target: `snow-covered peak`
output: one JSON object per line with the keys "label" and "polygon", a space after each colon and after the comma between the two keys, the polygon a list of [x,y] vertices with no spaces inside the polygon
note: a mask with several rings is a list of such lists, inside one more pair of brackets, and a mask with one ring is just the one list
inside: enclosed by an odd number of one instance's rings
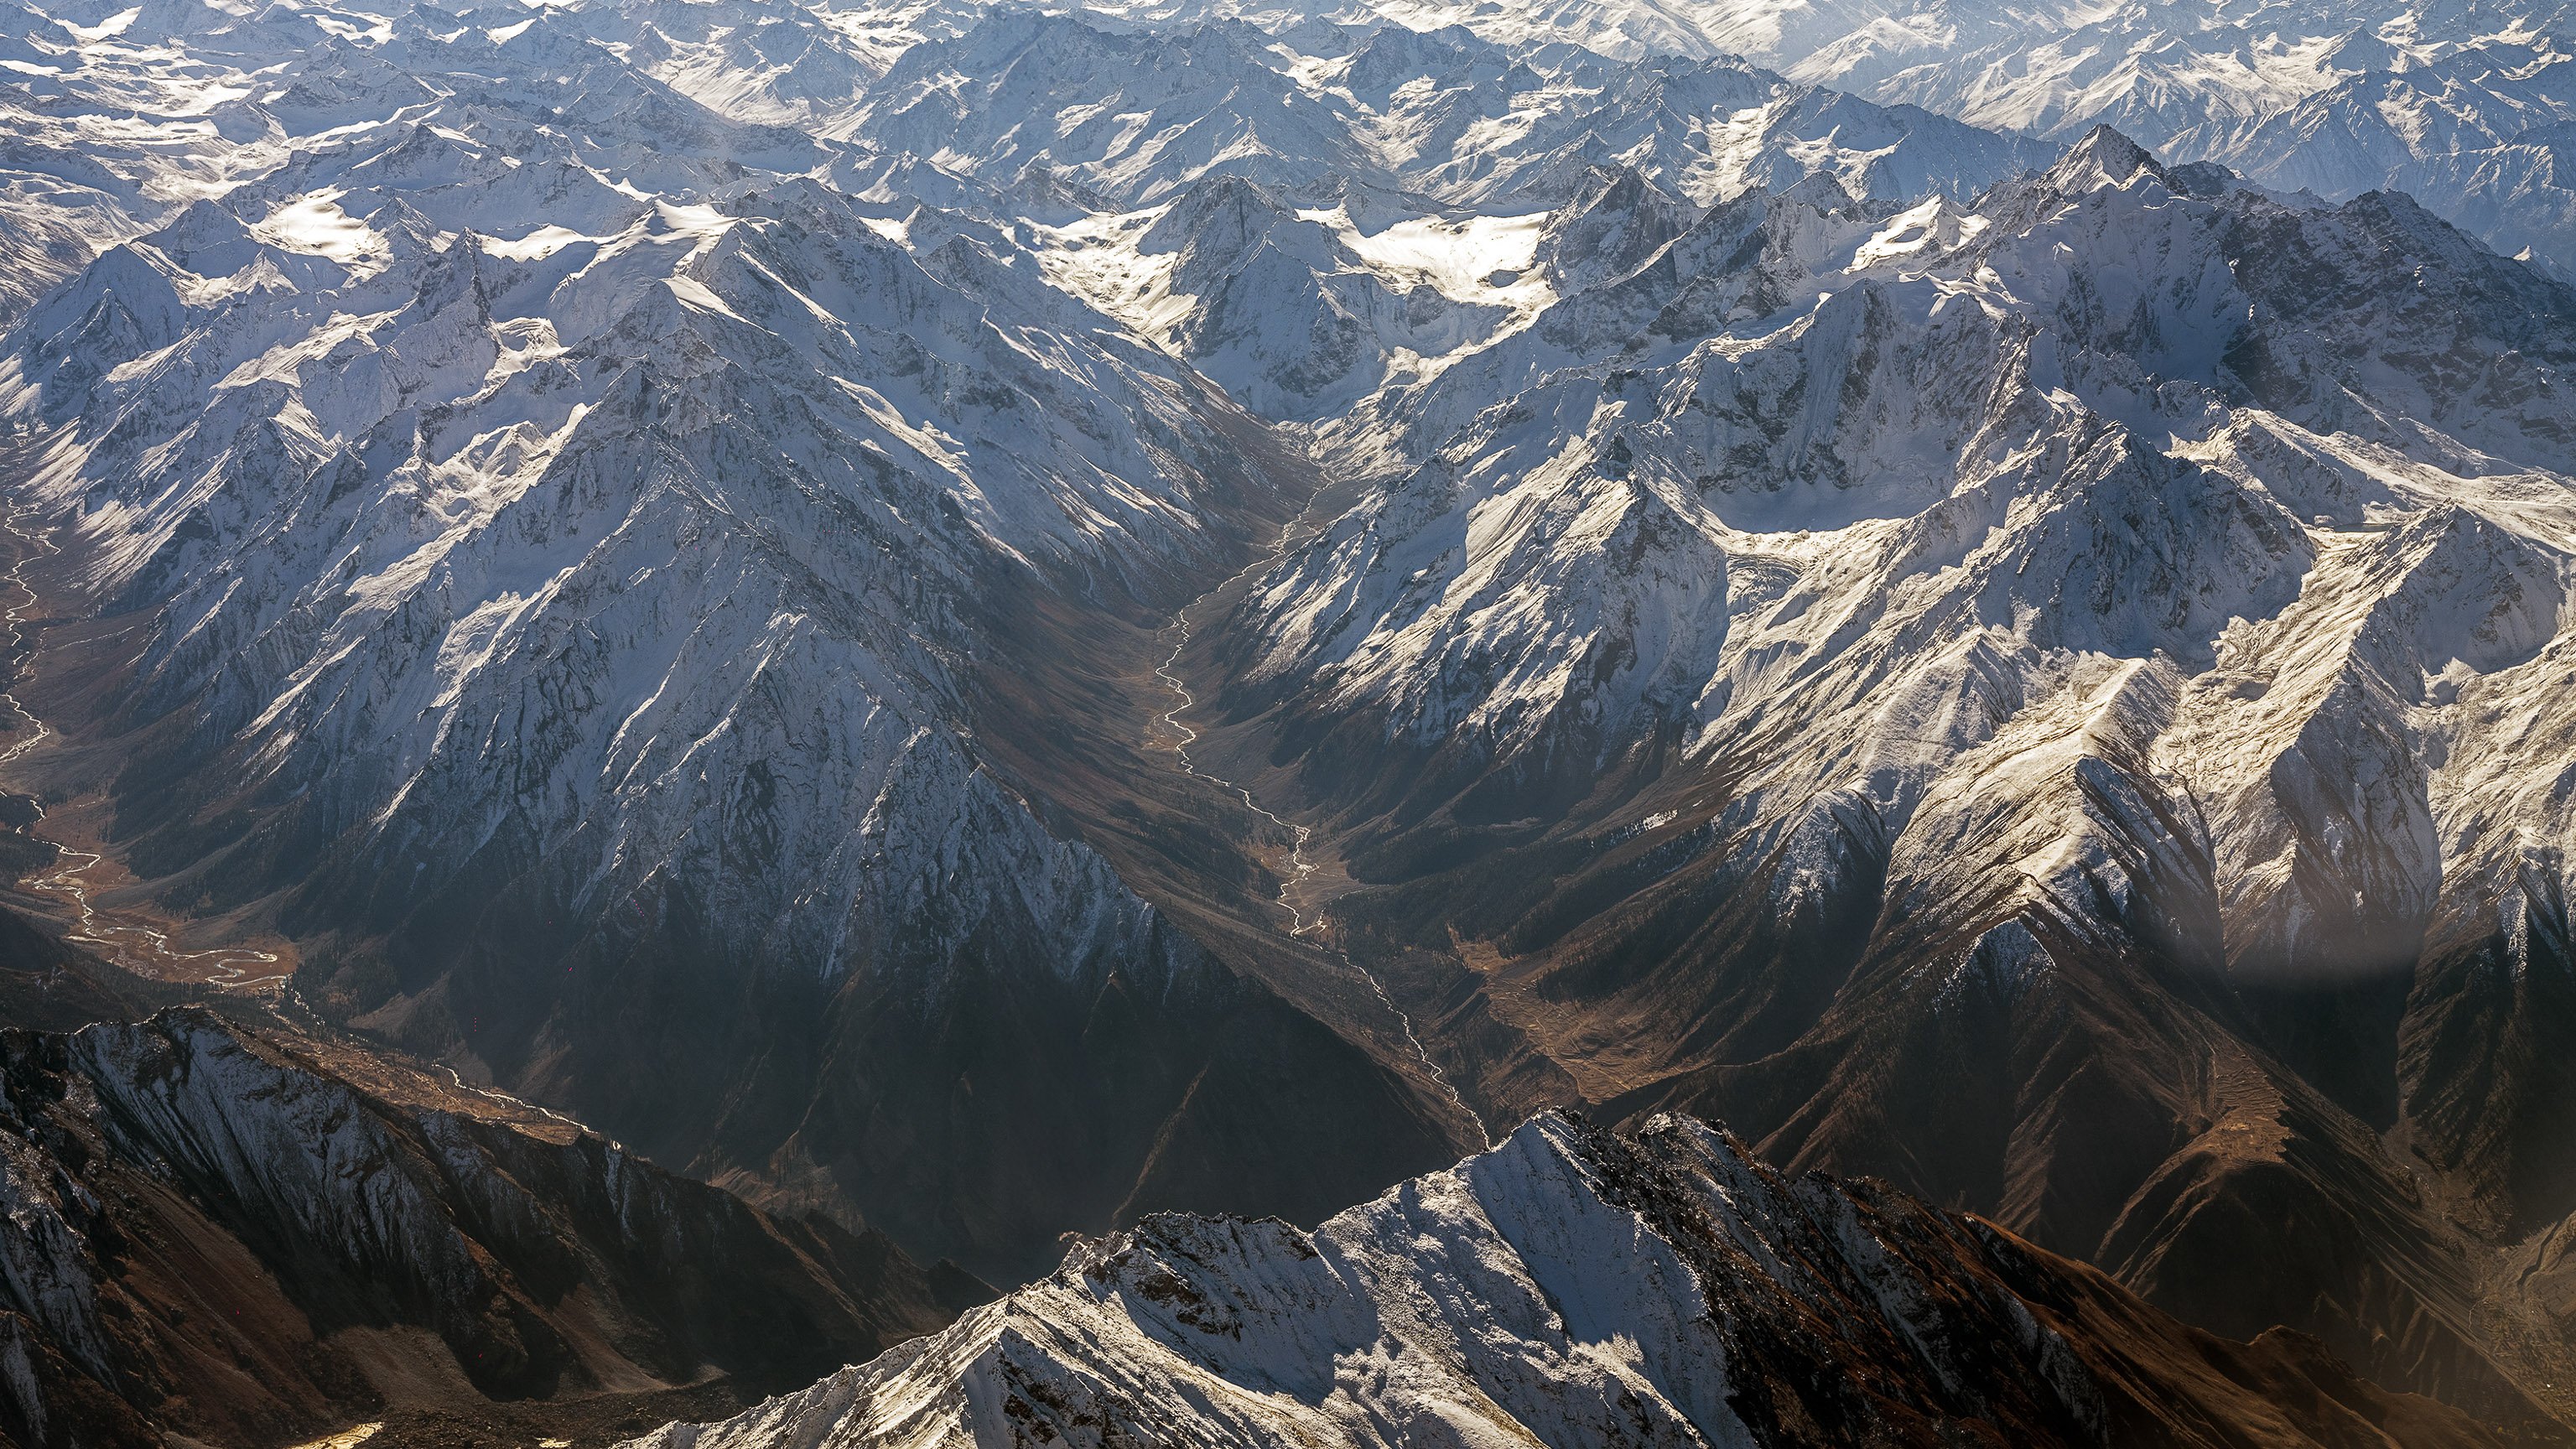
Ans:
{"label": "snow-covered peak", "polygon": [[[1963,1419],[2057,1443],[2111,1442],[2137,1432],[2179,1445],[2216,1442],[2207,1424],[2244,1413],[2226,1376],[2250,1351],[2212,1338],[2178,1355],[2185,1330],[2100,1280],[1976,1221],[1946,1216],[1877,1186],[1785,1177],[1759,1164],[1729,1135],[1688,1118],[1660,1117],[1626,1139],[1549,1114],[1526,1123],[1495,1148],[1302,1231],[1277,1221],[1158,1215],[1107,1239],[1077,1243],[1055,1275],[967,1315],[950,1329],[713,1424],[674,1424],[634,1443],[654,1449],[769,1449],[822,1442],[862,1446],[1128,1441],[1217,1445],[1395,1445],[1437,1441],[1680,1446],[1831,1443],[1878,1435],[1912,1439]],[[2367,1405],[2373,1392],[2353,1384],[2332,1414]],[[2308,1442],[2292,1418],[2284,1442]]]}
{"label": "snow-covered peak", "polygon": [[[1237,618],[1266,642],[1239,685],[1291,739],[1365,731],[1420,764],[1358,788],[1306,779],[1361,839],[1401,838],[1429,802],[1510,790],[1520,802],[1573,801],[1668,751],[1729,772],[1738,849],[1760,852],[1849,789],[1900,839],[1937,778],[1977,778],[2000,722],[2095,696],[2101,660],[2141,660],[2196,680],[2261,666],[2272,692],[2250,715],[2214,684],[2160,696],[2121,758],[2164,752],[2224,806],[2219,852],[2265,878],[2311,800],[2279,783],[2303,723],[2411,706],[2432,677],[2524,689],[2561,633],[2571,456],[2568,326],[2576,294],[2482,249],[2400,198],[2373,196],[2338,209],[2283,205],[2245,188],[2196,193],[2107,129],[1965,210],[1942,198],[1875,216],[1819,183],[1713,210],[1626,274],[1568,292],[1517,333],[1351,419],[1339,445],[1390,469],[1389,483],[1291,553],[1248,593]],[[2388,781],[2394,821],[2370,847],[2411,840],[2362,895],[2380,909],[2426,911],[2441,871],[2423,800],[2445,789],[2406,769]],[[1928,734],[1917,707],[1876,709],[1885,689],[1964,649],[1985,702]],[[2083,871],[2030,867],[2068,912],[2091,914],[2104,858],[2085,853]],[[2429,721],[2456,759],[2513,748]],[[2351,631],[2361,599],[2423,624]],[[2477,816],[2512,806],[2484,785],[2446,808]],[[2248,963],[2311,950],[2247,939]],[[2293,656],[2322,671],[2291,685]]]}
{"label": "snow-covered peak", "polygon": [[2339,201],[2370,190],[2403,191],[2507,255],[2527,254],[2563,277],[2576,270],[2575,215],[2576,135],[2576,63],[2565,44],[2541,37],[2531,43],[2501,40],[2483,43],[2411,68],[2367,71],[2250,122],[2204,124],[2172,140],[2172,155],[2216,159],[2267,185]]}

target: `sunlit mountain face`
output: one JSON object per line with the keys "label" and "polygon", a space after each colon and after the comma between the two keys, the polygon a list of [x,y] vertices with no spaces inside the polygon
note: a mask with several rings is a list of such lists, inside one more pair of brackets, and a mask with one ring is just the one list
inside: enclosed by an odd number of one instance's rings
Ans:
{"label": "sunlit mountain face", "polygon": [[740,0],[461,6],[13,4],[0,31],[0,601],[11,635],[0,785],[0,1437],[43,1448],[652,1442],[654,1449],[1001,1444],[2540,1444],[2576,1438],[2576,960],[2565,905],[2576,735],[2576,29],[2547,2],[2434,6],[1837,4],[850,6]]}

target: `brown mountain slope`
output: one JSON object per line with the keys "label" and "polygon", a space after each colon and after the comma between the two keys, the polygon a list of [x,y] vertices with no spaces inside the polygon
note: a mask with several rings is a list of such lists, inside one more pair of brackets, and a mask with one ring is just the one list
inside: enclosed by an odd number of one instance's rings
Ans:
{"label": "brown mountain slope", "polygon": [[981,1289],[954,1269],[922,1270],[880,1236],[768,1216],[717,1189],[671,1176],[574,1123],[352,1044],[238,1022],[193,1006],[66,1033],[0,1032],[0,1186],[10,1205],[0,1227],[0,1351],[11,1373],[0,1434],[31,1446],[157,1444],[167,1434],[252,1449],[398,1411],[470,1412],[493,1401],[582,1399],[726,1379],[757,1391],[934,1328]]}

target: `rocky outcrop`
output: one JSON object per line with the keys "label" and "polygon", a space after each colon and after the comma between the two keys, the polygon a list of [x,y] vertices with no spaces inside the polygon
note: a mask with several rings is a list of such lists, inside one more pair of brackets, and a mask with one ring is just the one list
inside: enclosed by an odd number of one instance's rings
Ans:
{"label": "rocky outcrop", "polygon": [[0,1359],[12,1390],[0,1399],[0,1428],[26,1446],[157,1444],[165,1434],[246,1446],[290,1442],[384,1410],[640,1390],[722,1376],[773,1387],[937,1327],[982,1290],[959,1270],[920,1268],[880,1235],[763,1214],[723,1191],[670,1175],[577,1124],[355,1044],[178,1007],[141,1022],[101,1022],[68,1033],[0,1032],[0,1194]]}

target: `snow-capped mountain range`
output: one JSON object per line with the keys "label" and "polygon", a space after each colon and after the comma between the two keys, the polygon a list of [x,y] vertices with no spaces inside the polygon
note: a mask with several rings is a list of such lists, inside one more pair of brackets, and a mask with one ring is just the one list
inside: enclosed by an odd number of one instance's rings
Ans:
{"label": "snow-capped mountain range", "polygon": [[2576,272],[2576,66],[2564,42],[2553,35],[2472,45],[2411,69],[2367,71],[2256,119],[2205,123],[2174,138],[2167,151],[2180,159],[2217,160],[2264,184],[2340,200],[2374,189],[2402,191],[2507,255],[2528,255],[2567,277]]}
{"label": "snow-capped mountain range", "polygon": [[[862,1183],[863,1211],[970,1258],[1046,1242],[1062,1203],[970,1228],[941,1202],[996,1199],[987,1181],[928,1188],[874,1147],[805,1142],[797,1126],[823,1059],[864,1059],[861,1119],[930,1084],[848,1044],[946,1018],[955,1054],[994,1050],[956,1014],[962,954],[1006,961],[1013,988],[1063,1000],[1023,1019],[1080,1022],[1102,990],[1141,993],[1159,1039],[1198,1044],[1281,1008],[1181,933],[972,745],[1029,727],[976,701],[1045,650],[999,603],[1033,591],[1133,621],[1134,638],[1252,556],[1314,485],[1239,441],[1269,415],[1320,419],[1525,321],[1548,294],[1534,253],[1550,206],[1610,157],[1691,197],[1743,192],[1824,165],[1860,194],[1975,190],[2042,157],[2036,146],[1814,92],[1727,62],[1640,70],[1568,48],[1521,58],[1468,36],[1386,31],[1328,57],[1295,57],[1238,23],[1147,36],[1060,17],[991,16],[875,70],[841,19],[789,6],[746,10],[758,41],[688,5],[668,14],[226,11],[183,6],[29,19],[16,41],[30,248],[82,234],[97,254],[18,319],[1,387],[29,446],[21,505],[80,540],[39,588],[153,621],[101,726],[151,743],[114,775],[118,835],[158,882],[128,892],[350,944],[360,960],[315,984],[384,1031],[608,1107],[618,1127],[712,1172]],[[1426,1095],[1401,1168],[1473,1139],[1427,1065],[1380,1019],[1366,1045],[1285,1047],[1324,1100]],[[728,1090],[736,1069],[638,1076],[617,1006],[657,979],[674,1000],[753,997],[734,1011],[666,1010],[667,1048],[713,1063],[772,1054],[782,1020],[822,1035],[788,1054],[786,1095]],[[1101,1214],[1135,1197],[1203,1065],[1177,1054],[1091,1194]],[[1007,1201],[1085,1167],[1032,1162]],[[1276,325],[1284,288],[1311,295],[1302,331]]]}
{"label": "snow-capped mountain range", "polygon": [[[1618,4],[1459,4],[1433,0],[1354,0],[1336,7],[1231,0],[1216,7],[1298,45],[1326,26],[1391,22],[1416,32],[1456,27],[1511,48],[1540,51],[1568,45],[1648,65],[1678,59],[1750,61],[1799,83],[2064,144],[2105,123],[2172,160],[2223,160],[2271,185],[2280,177],[2315,176],[2329,200],[2375,188],[2402,189],[2511,254],[2527,245],[2562,270],[2571,264],[2565,248],[2568,9],[2556,0],[2486,0],[2365,10],[2329,3],[2006,5],[1946,0],[1671,0]],[[1093,8],[1139,20],[1207,15],[1209,6],[1138,0]],[[2488,134],[2464,143],[2460,129]]]}
{"label": "snow-capped mountain range", "polygon": [[[1334,843],[1353,949],[1392,962],[1447,956],[1454,1072],[1489,1071],[1489,1090],[1722,1112],[1784,1159],[1883,1170],[1981,1207],[2065,1250],[2180,1280],[2228,1233],[2195,1219],[2302,1153],[2237,1154],[2228,1120],[2251,1096],[2337,1165],[2296,1192],[2370,1256],[2437,1239],[2410,1174],[2449,1173],[2485,1204],[2476,1230],[2509,1241],[2576,1211],[2558,1146],[2576,1111],[2561,1070],[2570,970],[2560,916],[2559,700],[2568,670],[2576,291],[2485,251],[2399,196],[2329,207],[2278,200],[2211,167],[2166,168],[2104,129],[2037,176],[1899,211],[1809,186],[1711,208],[1637,268],[1557,298],[1525,328],[1349,419],[1336,451],[1387,480],[1241,588],[1205,662],[1225,675],[1199,756],[1254,779]],[[2452,1268],[2423,1262],[2386,1287],[2421,1334],[2405,1349],[2321,1329],[2380,1373],[2462,1383],[2493,1376]],[[2315,1287],[2286,1261],[2237,1298],[2275,1316]]]}
{"label": "snow-capped mountain range", "polygon": [[641,1449],[780,1449],[790,1445],[928,1446],[1156,1443],[1212,1446],[1470,1444],[1694,1446],[1968,1442],[2074,1444],[2324,1444],[2349,1433],[2420,1445],[2496,1442],[2452,1411],[2378,1394],[2287,1334],[2246,1346],[2196,1333],[2137,1302],[2098,1274],[2039,1252],[1981,1221],[1945,1215],[1875,1184],[1780,1176],[1723,1133],[1688,1118],[1657,1117],[1629,1139],[1550,1115],[1531,1120],[1495,1148],[1302,1231],[1282,1222],[1163,1214],[1073,1249],[1056,1273],[927,1337],[717,1424],[676,1424],[635,1443]]}
{"label": "snow-capped mountain range", "polygon": [[22,3],[0,37],[0,440],[20,648],[0,816],[70,849],[24,889],[163,975],[190,970],[176,938],[275,957],[274,994],[570,1112],[772,1207],[836,1211],[1002,1282],[1164,1207],[1322,1218],[1548,1104],[1722,1115],[1784,1164],[1872,1172],[2109,1269],[2159,1303],[2241,1339],[2284,1321],[2383,1381],[2488,1412],[2576,1382],[2549,1304],[2504,1284],[2507,1260],[2575,1218],[2576,974],[2563,915],[2576,389],[2561,16],[2487,1],[2358,18],[2332,7],[1616,6],[845,6],[774,0],[558,5]]}
{"label": "snow-capped mountain range", "polygon": [[[238,179],[120,238],[19,321],[7,384],[14,419],[36,432],[19,505],[79,537],[46,587],[155,619],[107,728],[164,730],[122,776],[123,831],[226,907],[256,901],[279,930],[400,944],[312,983],[330,1000],[423,1047],[493,1058],[522,1087],[539,1071],[575,1100],[609,1077],[654,1151],[777,1171],[831,1043],[952,1019],[957,1050],[1000,1050],[956,1017],[969,954],[1007,962],[1016,989],[1069,999],[1027,1016],[1075,1032],[1103,990],[1136,994],[1147,1034],[1200,1053],[1272,1007],[1174,931],[1082,842],[1050,831],[971,749],[968,694],[1035,641],[998,613],[1012,590],[1052,591],[1132,616],[1170,608],[1276,528],[1276,490],[1231,436],[1258,427],[1204,380],[1057,287],[1006,230],[964,214],[871,206],[830,183],[865,153],[719,115],[648,77],[562,16],[460,29],[425,11],[352,35],[331,15],[237,18],[182,7],[45,54],[79,62],[41,128],[73,132],[166,76],[175,47],[244,81],[201,90],[223,113],[119,157],[173,203],[206,175]],[[1043,1184],[1093,1167],[1097,1214],[1127,1197],[1203,1061],[1118,1090],[1152,1106],[1115,1149],[1037,1123],[1098,1104],[1051,1088],[1019,1105],[993,1084],[986,1109],[1060,1145],[1014,1169]],[[1054,1217],[978,1230],[943,1204],[1014,1200],[971,1165],[947,1189],[871,1169],[893,1221],[1006,1255],[1056,1232]],[[1322,1097],[1408,1090],[1354,1049],[1285,1047]],[[619,1013],[665,971],[664,1048],[711,1064],[697,1077],[649,1068]],[[881,1072],[885,1053],[850,1046],[847,1091],[941,1094],[941,1071]],[[813,1149],[827,1167],[896,1150],[837,1140]],[[786,1077],[784,1102],[725,1088],[763,1070]],[[305,29],[314,43],[279,77],[262,70]],[[682,1006],[715,993],[753,1014]],[[450,997],[458,968],[494,975]]]}

